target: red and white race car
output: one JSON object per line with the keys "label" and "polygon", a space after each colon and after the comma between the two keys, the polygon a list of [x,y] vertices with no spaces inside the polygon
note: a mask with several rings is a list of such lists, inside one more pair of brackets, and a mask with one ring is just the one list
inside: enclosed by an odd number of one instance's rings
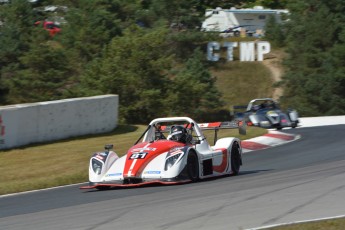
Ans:
{"label": "red and white race car", "polygon": [[[218,130],[224,128],[236,128],[239,126],[221,123],[221,122],[198,124],[190,118],[186,117],[171,117],[169,118],[159,118],[152,120],[145,131],[136,143],[128,151],[126,155],[120,157],[112,150],[113,145],[105,145],[105,151],[95,153],[90,159],[89,172],[89,186],[80,187],[83,189],[104,189],[112,187],[130,187],[151,184],[175,184],[179,183],[194,182],[206,178],[225,175],[238,175],[242,162],[242,151],[240,139],[233,137],[227,137],[216,140]],[[215,129],[215,137],[214,146],[211,146],[202,131],[204,129]]]}

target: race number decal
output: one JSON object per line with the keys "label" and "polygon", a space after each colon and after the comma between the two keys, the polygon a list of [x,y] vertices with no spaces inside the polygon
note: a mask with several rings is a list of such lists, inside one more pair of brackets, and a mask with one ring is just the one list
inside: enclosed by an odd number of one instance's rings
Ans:
{"label": "race number decal", "polygon": [[137,153],[132,153],[132,156],[131,154],[130,159],[144,159],[148,153],[146,152],[141,152]]}

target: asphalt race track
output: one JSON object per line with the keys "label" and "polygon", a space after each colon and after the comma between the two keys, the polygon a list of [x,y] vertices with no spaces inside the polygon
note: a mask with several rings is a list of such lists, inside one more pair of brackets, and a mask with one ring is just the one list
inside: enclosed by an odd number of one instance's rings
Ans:
{"label": "asphalt race track", "polygon": [[334,126],[315,127],[284,130],[284,132],[301,134],[302,138],[294,142],[273,148],[246,153],[243,157],[244,165],[239,176],[231,177],[226,177],[195,183],[173,186],[161,186],[126,189],[118,189],[106,191],[84,191],[77,188],[81,185],[77,185],[10,196],[0,196],[0,229],[7,230],[53,230],[70,229],[81,230],[136,229],[145,230],[160,229],[165,230],[180,229],[228,229],[245,229],[280,223],[310,219],[345,215],[345,125],[332,125]]}

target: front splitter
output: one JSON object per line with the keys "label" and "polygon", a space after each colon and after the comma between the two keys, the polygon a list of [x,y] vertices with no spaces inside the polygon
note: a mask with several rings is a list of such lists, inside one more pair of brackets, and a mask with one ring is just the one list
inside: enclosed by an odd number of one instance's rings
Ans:
{"label": "front splitter", "polygon": [[79,189],[95,189],[110,188],[114,188],[133,187],[138,187],[150,185],[173,185],[189,183],[192,181],[190,180],[172,181],[166,181],[155,180],[151,181],[148,181],[139,183],[127,184],[106,183],[92,185],[79,187],[81,188]]}

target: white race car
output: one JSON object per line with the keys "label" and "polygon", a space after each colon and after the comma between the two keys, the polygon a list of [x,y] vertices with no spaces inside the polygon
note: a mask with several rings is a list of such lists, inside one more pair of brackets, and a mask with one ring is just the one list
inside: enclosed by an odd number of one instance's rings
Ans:
{"label": "white race car", "polygon": [[[282,111],[279,106],[278,103],[271,98],[260,98],[258,99],[254,99],[249,102],[246,112],[242,113],[237,113],[235,120],[242,120],[246,122],[250,126],[256,126],[264,128],[275,128],[279,130],[283,128],[290,127],[294,128],[298,126],[299,120],[297,111],[293,109],[289,109],[285,112]],[[236,106],[233,108],[243,108],[243,106]]]}
{"label": "white race car", "polygon": [[[198,124],[190,118],[186,117],[171,117],[169,118],[158,118],[151,121],[146,130],[135,144],[128,151],[126,155],[119,157],[112,149],[112,145],[105,145],[105,151],[95,153],[90,159],[89,172],[89,186],[80,187],[83,189],[105,189],[113,187],[128,187],[139,186],[149,184],[175,184],[179,183],[194,182],[206,178],[225,175],[238,175],[242,162],[242,151],[240,139],[233,137],[227,137],[216,140],[218,130],[224,128],[236,128],[239,126],[221,122]],[[202,131],[204,129],[215,129],[215,137],[214,146],[211,146]]]}

